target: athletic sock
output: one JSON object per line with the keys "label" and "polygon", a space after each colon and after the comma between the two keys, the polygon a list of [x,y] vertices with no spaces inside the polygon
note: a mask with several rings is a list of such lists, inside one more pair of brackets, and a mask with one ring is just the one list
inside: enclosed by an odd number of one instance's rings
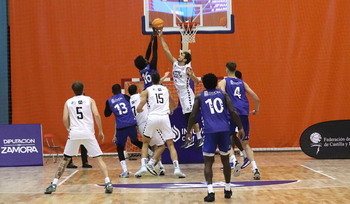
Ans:
{"label": "athletic sock", "polygon": [[230,161],[231,163],[235,163],[236,162],[236,158],[234,154],[233,153],[230,157]]}
{"label": "athletic sock", "polygon": [[158,167],[160,168],[164,168],[164,167],[161,161],[158,162]]}
{"label": "athletic sock", "polygon": [[201,139],[202,137],[200,131],[198,132],[196,132],[197,140]]}
{"label": "athletic sock", "polygon": [[174,160],[173,162],[174,168],[179,168],[179,165],[178,160]]}
{"label": "athletic sock", "polygon": [[251,161],[253,171],[255,169],[257,169],[257,166],[255,161]]}
{"label": "athletic sock", "polygon": [[54,178],[52,184],[57,184],[58,183],[58,179],[56,178]]}
{"label": "athletic sock", "polygon": [[207,186],[208,190],[208,193],[214,193],[213,186],[212,184],[208,184]]}
{"label": "athletic sock", "polygon": [[226,191],[230,191],[231,189],[231,184],[230,183],[226,183],[225,185],[225,189]]}
{"label": "athletic sock", "polygon": [[123,161],[120,161],[120,163],[124,172],[128,171],[127,170],[127,166],[125,160],[121,160]]}
{"label": "athletic sock", "polygon": [[146,165],[147,161],[147,158],[141,158],[141,164],[142,166]]}
{"label": "athletic sock", "polygon": [[148,164],[153,166],[155,162],[155,159],[153,157],[149,160]]}
{"label": "athletic sock", "polygon": [[110,181],[109,177],[106,177],[105,179],[105,183],[111,182]]}
{"label": "athletic sock", "polygon": [[245,150],[242,151],[244,158],[247,158],[247,155]]}

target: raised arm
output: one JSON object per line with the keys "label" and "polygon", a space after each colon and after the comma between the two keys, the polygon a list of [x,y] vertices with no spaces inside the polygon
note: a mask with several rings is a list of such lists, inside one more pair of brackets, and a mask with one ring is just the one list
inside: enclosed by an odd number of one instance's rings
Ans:
{"label": "raised arm", "polygon": [[143,112],[143,108],[147,101],[148,96],[148,92],[147,89],[143,91],[142,91],[140,95],[140,102],[137,108],[137,112],[139,113]]}
{"label": "raised arm", "polygon": [[170,72],[166,72],[162,78],[160,80],[159,84],[163,83],[165,79],[169,76]]}
{"label": "raised arm", "polygon": [[193,126],[196,122],[197,113],[198,113],[200,106],[201,100],[201,96],[199,93],[195,98],[194,105],[188,121],[187,129],[187,133],[190,134],[191,134],[191,130]]}
{"label": "raised arm", "polygon": [[95,100],[91,99],[91,109],[95,119],[99,132],[99,139],[100,137],[103,144],[104,138],[104,134],[102,128],[102,124],[101,117],[98,111]]}
{"label": "raised arm", "polygon": [[158,57],[157,59],[158,55],[157,50],[158,47],[157,36],[154,36],[153,49],[152,59],[150,63],[150,69],[155,69],[156,71],[157,67],[157,61]]}
{"label": "raised arm", "polygon": [[146,60],[149,61],[151,53],[152,42],[153,42],[154,37],[155,36],[151,35],[151,38],[146,52],[145,57]]}
{"label": "raised arm", "polygon": [[168,59],[171,63],[174,63],[176,60],[177,59],[173,57],[163,37],[163,33],[162,29],[159,33],[159,35],[163,49]]}
{"label": "raised arm", "polygon": [[191,67],[187,67],[186,72],[195,83],[195,84],[199,84],[200,80],[195,76],[192,68]]}
{"label": "raised arm", "polygon": [[250,88],[248,84],[244,82],[245,90],[248,95],[254,100],[255,105],[255,109],[252,111],[250,112],[254,115],[258,114],[260,106],[260,100],[256,93]]}

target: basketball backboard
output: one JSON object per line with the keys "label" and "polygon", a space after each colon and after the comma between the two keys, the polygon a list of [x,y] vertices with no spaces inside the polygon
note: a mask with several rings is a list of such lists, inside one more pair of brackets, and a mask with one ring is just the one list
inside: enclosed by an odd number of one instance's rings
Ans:
{"label": "basketball backboard", "polygon": [[163,34],[178,34],[180,30],[179,24],[183,22],[194,22],[199,25],[197,33],[234,33],[234,17],[232,13],[232,7],[231,0],[144,0],[144,16],[142,16],[142,34],[152,34],[152,21],[157,18],[160,18],[164,20]]}

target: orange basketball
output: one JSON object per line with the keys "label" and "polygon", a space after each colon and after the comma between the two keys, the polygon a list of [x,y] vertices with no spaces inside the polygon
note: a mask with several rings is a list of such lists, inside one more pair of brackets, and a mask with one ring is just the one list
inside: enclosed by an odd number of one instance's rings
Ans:
{"label": "orange basketball", "polygon": [[158,18],[157,18],[155,19],[154,19],[152,23],[152,27],[158,30],[159,30],[163,29],[164,25],[164,21],[162,19]]}

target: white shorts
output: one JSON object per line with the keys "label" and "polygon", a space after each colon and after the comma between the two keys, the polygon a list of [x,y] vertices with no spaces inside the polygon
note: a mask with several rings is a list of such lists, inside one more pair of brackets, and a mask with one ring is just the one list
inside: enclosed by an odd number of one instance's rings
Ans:
{"label": "white shorts", "polygon": [[89,156],[91,157],[95,157],[99,156],[103,154],[97,141],[95,137],[94,139],[84,139],[72,140],[68,139],[64,150],[64,154],[69,156],[73,156],[78,155],[80,145],[82,144],[87,150]]}
{"label": "white shorts", "polygon": [[143,135],[149,137],[153,139],[154,138],[160,137],[160,134],[156,132],[161,130],[161,134],[164,141],[166,141],[170,139],[174,139],[175,137],[174,133],[172,131],[170,122],[169,115],[162,115],[164,116],[156,115],[149,115],[143,133]]}
{"label": "white shorts", "polygon": [[194,101],[195,97],[192,89],[185,89],[183,90],[178,92],[179,99],[182,109],[182,113],[184,114],[192,112]]}
{"label": "white shorts", "polygon": [[[158,129],[157,128],[156,133],[151,139],[150,146],[154,146],[155,145],[160,146],[164,144],[163,135],[162,137],[162,132]],[[143,136],[143,132],[146,124],[146,122],[142,122],[144,123],[138,124],[138,129],[139,133]]]}

